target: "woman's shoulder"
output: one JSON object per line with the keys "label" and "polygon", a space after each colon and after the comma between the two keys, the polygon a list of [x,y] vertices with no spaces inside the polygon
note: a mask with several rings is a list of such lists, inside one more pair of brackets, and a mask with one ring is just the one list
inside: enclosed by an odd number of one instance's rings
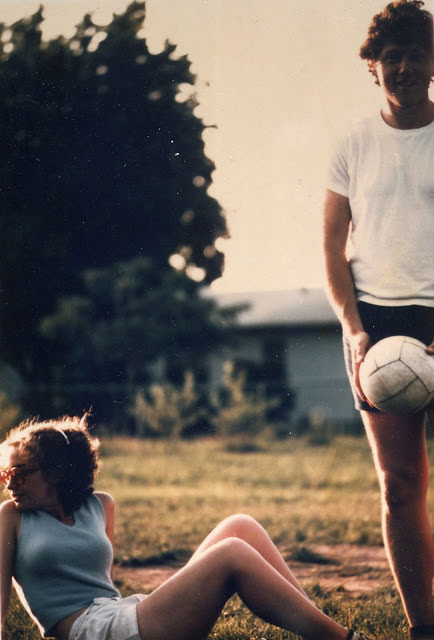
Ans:
{"label": "woman's shoulder", "polygon": [[3,501],[0,505],[0,513],[2,518],[20,517],[19,516],[19,512],[15,505],[14,501],[11,499],[10,499]]}
{"label": "woman's shoulder", "polygon": [[115,503],[115,501],[112,495],[106,492],[105,492],[98,491],[93,494],[96,498],[98,498],[104,508],[109,507],[113,507]]}
{"label": "woman's shoulder", "polygon": [[21,514],[18,509],[17,509],[13,500],[6,500],[0,504],[0,527],[3,531],[7,530],[11,530],[16,533],[18,532],[21,519]]}

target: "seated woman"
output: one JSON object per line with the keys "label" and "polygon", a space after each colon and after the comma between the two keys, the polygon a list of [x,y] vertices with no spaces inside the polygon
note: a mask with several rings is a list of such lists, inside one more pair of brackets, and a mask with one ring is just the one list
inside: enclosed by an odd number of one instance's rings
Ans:
{"label": "seated woman", "polygon": [[99,441],[89,433],[86,416],[42,422],[29,421],[12,430],[0,447],[0,479],[11,497],[0,505],[1,621],[8,610],[13,577],[23,604],[36,620],[42,635],[53,636],[59,640],[190,640],[206,638],[228,599],[236,592],[253,612],[268,622],[296,633],[309,640],[367,640],[363,634],[351,631],[333,621],[315,606],[304,592],[266,532],[256,521],[246,515],[236,515],[223,520],[204,540],[186,565],[149,595],[139,594],[122,598],[111,579],[113,557],[114,501],[110,494],[92,491],[98,464]]}

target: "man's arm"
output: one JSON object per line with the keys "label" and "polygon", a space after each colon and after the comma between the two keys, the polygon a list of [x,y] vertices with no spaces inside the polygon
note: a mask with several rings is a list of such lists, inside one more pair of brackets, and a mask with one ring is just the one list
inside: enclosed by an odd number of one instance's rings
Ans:
{"label": "man's arm", "polygon": [[360,387],[358,372],[369,345],[369,336],[363,329],[362,323],[358,312],[354,284],[349,264],[346,255],[346,248],[351,219],[351,211],[348,198],[327,189],[324,206],[323,235],[325,262],[329,300],[337,316],[341,323],[344,334],[349,338],[351,345],[356,387],[360,396],[365,399],[364,394]]}

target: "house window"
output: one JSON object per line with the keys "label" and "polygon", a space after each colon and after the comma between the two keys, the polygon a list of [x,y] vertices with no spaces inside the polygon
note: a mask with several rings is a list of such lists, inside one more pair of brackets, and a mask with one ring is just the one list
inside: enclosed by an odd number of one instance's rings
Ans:
{"label": "house window", "polygon": [[266,340],[264,346],[263,375],[267,383],[267,387],[271,392],[273,388],[280,389],[286,384],[285,375],[285,364],[284,359],[285,349],[283,340],[277,336]]}

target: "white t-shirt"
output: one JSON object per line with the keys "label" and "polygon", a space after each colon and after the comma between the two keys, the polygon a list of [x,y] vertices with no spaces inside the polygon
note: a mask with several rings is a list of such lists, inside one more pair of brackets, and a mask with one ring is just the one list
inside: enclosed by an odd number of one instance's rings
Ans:
{"label": "white t-shirt", "polygon": [[329,167],[327,185],[330,190],[349,198],[352,220],[347,250],[358,299],[369,303],[388,306],[398,306],[415,304],[434,307],[434,122],[422,128],[406,130],[391,128],[379,115],[361,121],[337,146]]}

